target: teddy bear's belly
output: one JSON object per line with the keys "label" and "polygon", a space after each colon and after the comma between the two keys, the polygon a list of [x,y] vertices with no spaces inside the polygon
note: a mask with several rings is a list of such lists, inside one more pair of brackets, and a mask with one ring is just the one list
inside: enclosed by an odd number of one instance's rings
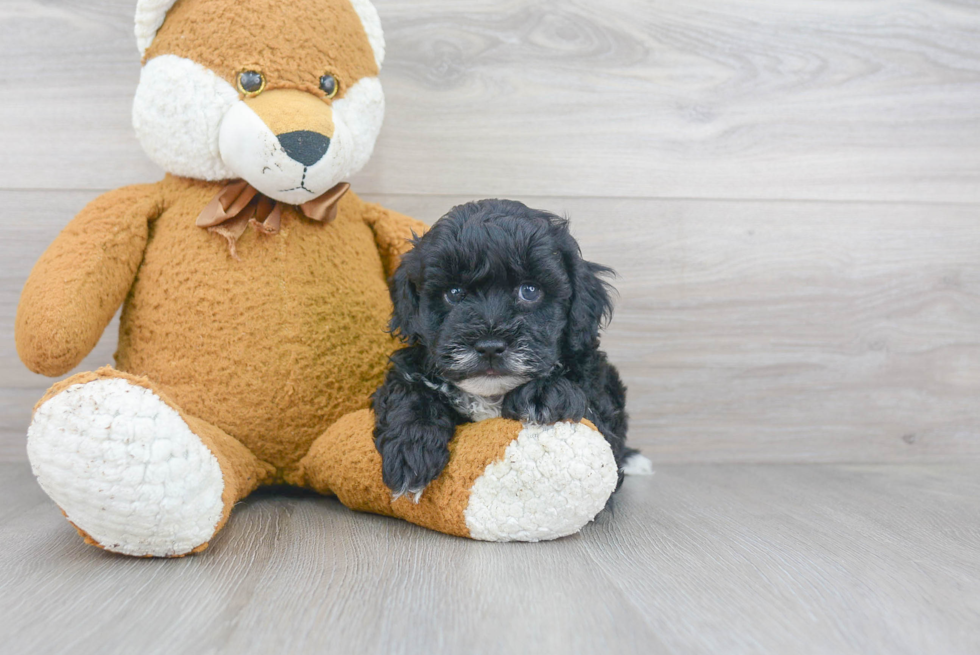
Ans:
{"label": "teddy bear's belly", "polygon": [[119,369],[146,376],[160,385],[183,410],[218,426],[248,446],[260,458],[288,471],[327,427],[344,414],[368,405],[369,397],[381,381],[394,341],[385,331],[391,308],[383,268],[369,226],[341,215],[334,223],[323,225],[285,214],[281,233],[272,237],[248,231],[238,242],[239,262],[230,257],[224,239],[193,225],[193,217],[165,215],[155,222],[144,261],[123,311],[116,362]]}

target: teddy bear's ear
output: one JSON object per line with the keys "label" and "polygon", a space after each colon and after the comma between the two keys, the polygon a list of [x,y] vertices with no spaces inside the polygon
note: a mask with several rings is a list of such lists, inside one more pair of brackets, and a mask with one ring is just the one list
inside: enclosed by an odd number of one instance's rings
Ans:
{"label": "teddy bear's ear", "polygon": [[[168,11],[175,5],[177,0],[138,0],[135,17],[135,33],[140,54],[144,56],[164,22]],[[377,66],[380,70],[385,54],[385,43],[379,16],[376,9],[369,0],[349,0],[360,19],[374,54]],[[240,0],[225,0],[231,10]],[[325,4],[339,0],[313,0]]]}
{"label": "teddy bear's ear", "polygon": [[135,17],[135,33],[140,53],[143,57],[163,24],[167,13],[173,6],[177,0],[138,0]]}
{"label": "teddy bear's ear", "polygon": [[385,42],[380,19],[377,11],[373,4],[368,0],[350,0],[353,7],[360,19],[368,39],[373,51],[378,69],[380,70],[385,56]]}

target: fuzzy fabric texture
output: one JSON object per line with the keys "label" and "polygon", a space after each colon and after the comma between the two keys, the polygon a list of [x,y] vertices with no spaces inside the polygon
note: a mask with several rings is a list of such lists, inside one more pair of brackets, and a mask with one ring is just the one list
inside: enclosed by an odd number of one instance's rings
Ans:
{"label": "fuzzy fabric texture", "polygon": [[34,372],[49,376],[59,376],[74,368],[96,344],[105,328],[128,293],[142,260],[149,233],[149,223],[163,211],[163,197],[156,192],[157,185],[138,185],[112,191],[94,200],[64,229],[35,265],[22,292],[15,320],[15,342],[20,359]]}
{"label": "fuzzy fabric texture", "polygon": [[57,502],[68,519],[90,544],[127,555],[173,557],[203,550],[228,519],[233,504],[273,476],[274,468],[261,462],[236,440],[205,422],[185,414],[147,380],[107,368],[77,375],[56,384],[37,405],[28,436],[28,450],[33,470],[45,492]]}
{"label": "fuzzy fabric texture", "polygon": [[159,28],[164,22],[167,13],[177,0],[138,0],[135,15],[134,33],[137,41],[137,46],[141,55],[145,55],[147,49],[154,39]]}
{"label": "fuzzy fabric texture", "polygon": [[207,180],[229,179],[239,176],[222,160],[219,143],[222,121],[232,107],[241,104],[238,93],[232,84],[196,62],[173,55],[162,55],[151,60],[143,67],[134,100],[132,115],[134,129],[145,152],[160,167],[176,175]]}
{"label": "fuzzy fabric texture", "polygon": [[360,18],[367,37],[374,53],[376,65],[380,69],[384,60],[386,47],[385,41],[379,15],[373,4],[368,0],[351,0],[351,4]]}
{"label": "fuzzy fabric texture", "polygon": [[158,184],[121,189],[93,201],[52,244],[35,267],[22,294],[17,320],[16,339],[21,358],[36,372],[59,376],[77,365],[92,347],[124,297],[116,364],[120,370],[151,378],[184,410],[236,436],[260,458],[284,471],[297,463],[317,436],[344,414],[367,406],[369,396],[380,383],[395,341],[385,330],[391,309],[385,280],[414,232],[424,231],[426,225],[359,199],[352,191],[341,200],[337,218],[328,225],[308,220],[291,207],[284,208],[280,233],[268,236],[249,229],[238,242],[239,262],[231,257],[224,239],[195,226],[195,219],[221,185],[168,176]]}
{"label": "fuzzy fabric texture", "polygon": [[212,451],[195,435],[177,413],[147,389],[116,378],[74,385],[38,407],[28,434],[28,449],[34,473],[43,489],[57,502],[73,525],[85,525],[86,534],[103,548],[124,554],[170,556],[187,553],[211,540],[224,513],[222,471]]}
{"label": "fuzzy fabric texture", "polygon": [[177,0],[145,54],[146,61],[162,54],[171,54],[197,62],[233,84],[240,71],[253,70],[260,72],[267,78],[270,88],[293,88],[318,96],[324,95],[319,86],[320,77],[326,73],[333,74],[339,85],[338,99],[359,79],[378,76],[379,66],[371,42],[358,14],[350,2],[329,2],[301,1],[285,3],[280,0]]}
{"label": "fuzzy fabric texture", "polygon": [[536,541],[549,540],[575,533],[596,516],[617,486],[618,467],[609,444],[594,428],[581,423],[560,422],[549,426],[530,425],[523,428],[517,438],[508,445],[503,458],[487,466],[482,475],[474,482],[464,518],[471,537],[478,540],[497,541]]}
{"label": "fuzzy fabric texture", "polygon": [[[384,96],[377,78],[363,78],[330,107],[321,100],[304,92],[291,89],[267,90],[256,97],[235,103],[225,114],[220,124],[217,147],[221,162],[236,176],[248,181],[263,194],[286,203],[303,204],[359,171],[371,156],[384,114]],[[279,135],[309,130],[328,138],[329,146],[325,154],[315,163],[305,164],[295,160],[280,146]],[[179,121],[189,120],[183,112],[172,116]]]}
{"label": "fuzzy fabric texture", "polygon": [[[141,56],[145,56],[158,31],[163,24],[169,10],[173,7],[177,0],[138,0],[136,10],[134,31]],[[380,70],[385,54],[385,41],[379,16],[376,9],[369,0],[351,0],[351,5],[361,20],[364,31],[372,48],[376,65]]]}
{"label": "fuzzy fabric texture", "polygon": [[412,229],[422,230],[424,225],[365,202],[350,192],[340,201],[336,220],[326,224],[305,219],[292,206],[284,207],[280,233],[269,236],[248,229],[236,244],[240,262],[230,256],[224,239],[195,226],[194,220],[206,202],[217,192],[217,185],[169,177],[160,185],[167,207],[154,222],[154,236],[147,247],[121,317],[117,367],[146,376],[162,386],[181,407],[238,438],[261,459],[284,471],[295,465],[316,437],[343,415],[363,407],[382,376],[395,341],[384,331],[390,306],[385,280],[388,267],[405,247]]}
{"label": "fuzzy fabric texture", "polygon": [[[137,32],[153,35],[133,105],[133,126],[147,154],[166,171],[176,175],[207,180],[243,178],[268,197],[296,205],[312,199],[358,172],[371,156],[384,117],[384,95],[377,77],[384,48],[377,14],[369,2],[301,2],[284,4],[273,0],[251,0],[245,4],[227,0],[179,0],[172,5],[144,0],[137,15]],[[329,145],[317,161],[296,161],[282,146],[280,135],[308,131],[321,135]],[[263,91],[254,97],[239,97],[238,75],[247,70],[262,75]],[[329,74],[336,80],[337,94],[329,97],[320,86],[320,77]],[[255,47],[276,34],[290,34],[264,48]],[[168,18],[158,26],[160,12]]]}
{"label": "fuzzy fabric texture", "polygon": [[[232,257],[224,238],[196,225],[196,219],[230,177],[243,177],[257,189],[252,166],[222,152],[222,129],[232,111],[248,110],[254,130],[233,132],[246,140],[261,132],[270,151],[283,132],[315,133],[331,140],[324,162],[330,173],[317,178],[316,164],[303,164],[299,183],[318,187],[280,201],[310,200],[367,162],[385,109],[377,73],[385,51],[377,14],[367,0],[244,0],[139,0],[136,29],[146,64],[134,107],[134,123],[147,152],[169,171],[161,182],[118,189],[97,198],[71,221],[37,262],[23,290],[14,323],[18,355],[32,371],[56,377],[70,371],[92,350],[116,310],[122,305],[116,367],[75,375],[54,385],[36,406],[28,440],[31,463],[42,485],[89,543],[129,555],[177,556],[202,550],[227,521],[233,504],[261,484],[288,483],[334,494],[351,508],[394,516],[454,535],[475,536],[500,539],[549,538],[578,528],[559,526],[544,500],[522,510],[509,481],[561,495],[563,486],[580,484],[566,474],[567,457],[555,467],[539,448],[509,447],[525,433],[519,423],[497,419],[461,426],[450,447],[452,458],[444,473],[416,503],[406,497],[394,499],[383,483],[368,401],[381,380],[396,341],[385,329],[392,310],[386,281],[425,225],[348,193],[338,202],[336,219],[325,223],[307,219],[292,205],[283,206],[280,229],[273,235],[248,228],[237,242],[238,260]],[[238,93],[236,78],[245,69],[266,75],[265,98]],[[610,453],[569,446],[555,452],[577,453],[579,466],[603,468]],[[503,516],[504,524],[467,517],[475,488],[484,489],[472,516]],[[340,91],[330,98],[319,87],[320,76],[335,75]],[[539,473],[513,477],[498,467],[505,459],[510,470]],[[530,518],[521,522],[523,534],[507,527],[517,515]],[[588,512],[577,510],[568,517],[579,527]],[[573,440],[556,427],[555,444]],[[591,427],[579,427],[595,440],[604,441]],[[507,511],[498,508],[494,495],[506,500]],[[492,482],[478,483],[491,470]]]}
{"label": "fuzzy fabric texture", "polygon": [[444,533],[490,541],[536,541],[553,539],[577,532],[600,512],[617,484],[617,467],[608,443],[590,422],[524,427],[518,422],[498,418],[460,426],[449,445],[450,459],[442,474],[425,489],[417,503],[405,495],[395,500],[381,478],[381,459],[370,436],[374,420],[372,412],[362,411],[345,416],[316,441],[301,465],[300,475],[292,481],[323,493],[333,493],[351,509],[393,516]]}

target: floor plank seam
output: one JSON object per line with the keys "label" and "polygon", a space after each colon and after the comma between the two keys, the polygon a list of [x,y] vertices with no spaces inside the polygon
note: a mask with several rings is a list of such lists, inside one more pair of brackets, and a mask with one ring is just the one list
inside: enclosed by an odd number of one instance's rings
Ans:
{"label": "floor plank seam", "polygon": [[[798,198],[772,198],[760,197],[690,196],[593,195],[553,194],[516,194],[520,199],[560,199],[574,201],[591,201],[679,202],[731,203],[806,204],[889,206],[897,205],[904,206],[938,206],[954,208],[980,208],[980,199],[973,201],[935,200],[912,200],[817,198],[804,197]],[[361,196],[420,198],[457,198],[461,196],[469,197],[473,194],[457,193],[422,193],[395,191],[380,191],[357,187],[356,192]],[[9,187],[0,186],[0,193],[89,193],[102,194],[114,189],[77,187],[67,188]],[[149,180],[144,183],[151,183],[157,180]]]}

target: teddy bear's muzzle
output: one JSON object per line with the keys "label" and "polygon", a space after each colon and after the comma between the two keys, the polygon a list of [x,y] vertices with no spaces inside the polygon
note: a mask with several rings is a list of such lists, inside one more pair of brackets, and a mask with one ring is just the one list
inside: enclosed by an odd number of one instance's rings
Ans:
{"label": "teddy bear's muzzle", "polygon": [[353,144],[344,122],[335,117],[333,105],[306,92],[288,89],[268,90],[253,98],[246,98],[230,108],[222,119],[219,136],[219,149],[223,162],[236,177],[243,179],[270,198],[287,204],[300,205],[313,200],[334,186],[350,173],[349,162],[353,152]]}

